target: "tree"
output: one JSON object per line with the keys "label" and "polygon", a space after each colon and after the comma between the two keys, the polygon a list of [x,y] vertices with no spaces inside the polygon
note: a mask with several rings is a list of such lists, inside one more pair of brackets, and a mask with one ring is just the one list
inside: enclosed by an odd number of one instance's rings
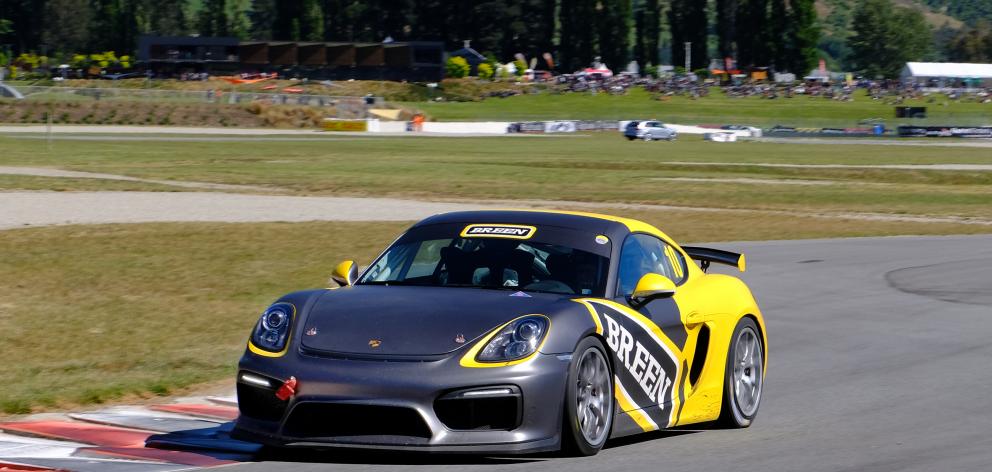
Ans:
{"label": "tree", "polygon": [[814,0],[792,0],[792,7],[789,13],[790,35],[788,42],[787,54],[785,58],[785,67],[790,71],[798,75],[806,73],[816,65],[819,59],[818,45],[820,40],[820,29],[817,23],[817,15],[815,9]]}
{"label": "tree", "polygon": [[228,21],[228,34],[243,40],[251,37],[252,28],[251,19],[249,15],[252,9],[251,0],[228,0],[225,14]]}
{"label": "tree", "polygon": [[669,12],[669,24],[672,41],[672,58],[675,65],[682,66],[685,62],[685,42],[691,42],[691,61],[690,70],[708,67],[708,31],[707,2],[694,0],[672,0]]}
{"label": "tree", "polygon": [[777,69],[786,69],[789,58],[793,53],[794,44],[792,42],[794,36],[795,28],[791,23],[790,12],[786,5],[786,0],[770,0],[766,25],[763,35],[764,42],[761,46],[767,49],[770,61],[768,65],[772,65]]}
{"label": "tree", "polygon": [[894,6],[891,0],[864,0],[854,12],[851,26],[853,33],[848,42],[851,52],[850,60],[855,69],[870,77],[882,76],[889,77],[896,77],[906,62],[920,59],[928,53],[931,46],[932,33],[920,11]]}
{"label": "tree", "polygon": [[630,30],[629,19],[631,11],[630,0],[604,0],[597,3],[596,8],[598,47],[599,54],[604,62],[616,71],[621,71],[625,69],[629,61],[629,36]]}
{"label": "tree", "polygon": [[659,63],[659,44],[661,33],[661,7],[658,0],[645,0],[644,5],[644,32],[642,36],[643,46],[646,63],[655,65]]}
{"label": "tree", "polygon": [[948,41],[947,48],[948,59],[957,62],[963,62],[986,63],[992,62],[992,29],[987,22],[979,22],[976,27],[967,29],[959,32]]}
{"label": "tree", "polygon": [[661,8],[658,0],[644,0],[639,7],[635,9],[634,16],[635,34],[634,55],[635,59],[642,68],[650,64],[654,65],[658,64],[658,43],[660,35],[660,20]]}
{"label": "tree", "polygon": [[197,29],[200,34],[206,36],[227,36],[229,33],[229,25],[227,13],[227,0],[204,0],[197,14]]}
{"label": "tree", "polygon": [[272,26],[272,33],[273,39],[298,41],[303,40],[319,40],[323,39],[324,18],[322,9],[318,0],[299,0],[295,1],[276,1]]}
{"label": "tree", "polygon": [[[552,41],[555,33],[555,0],[511,0],[517,13],[516,17],[509,20],[503,43],[502,54],[506,57],[510,57],[517,53],[522,53],[528,58],[539,57],[544,53],[552,51],[553,47]],[[539,68],[544,68],[543,60],[539,60]]]}
{"label": "tree", "polygon": [[742,66],[749,67],[770,65],[771,57],[768,45],[768,5],[767,0],[739,0],[736,18],[737,30],[738,63]]}
{"label": "tree", "polygon": [[187,0],[142,0],[141,9],[144,19],[142,23],[146,25],[145,32],[163,35],[184,35],[188,33]]}
{"label": "tree", "polygon": [[80,46],[89,43],[90,12],[88,0],[49,0],[45,7],[45,26],[42,36],[43,41],[52,48],[54,52],[68,53],[75,52]]}
{"label": "tree", "polygon": [[718,39],[718,51],[721,57],[735,57],[736,53],[737,29],[737,0],[717,0],[716,5],[716,28]]}
{"label": "tree", "polygon": [[275,18],[276,0],[253,0],[251,8],[247,14],[251,24],[249,36],[251,39],[262,40],[273,40],[273,29]]}
{"label": "tree", "polygon": [[412,26],[412,34],[419,39],[426,40],[443,41],[448,48],[458,47],[458,43],[459,35],[455,28],[459,22],[460,2],[454,2],[442,0],[414,0],[414,11],[419,12]]}
{"label": "tree", "polygon": [[594,59],[595,35],[595,16],[594,0],[574,0],[561,3],[559,16],[560,30],[559,52],[562,71],[574,71],[585,67]]}

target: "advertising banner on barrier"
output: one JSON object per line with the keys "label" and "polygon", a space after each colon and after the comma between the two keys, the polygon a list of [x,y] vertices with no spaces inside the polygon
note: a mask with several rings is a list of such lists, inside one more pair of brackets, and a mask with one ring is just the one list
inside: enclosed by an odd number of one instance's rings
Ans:
{"label": "advertising banner on barrier", "polygon": [[992,127],[964,127],[942,126],[898,126],[898,136],[903,137],[945,137],[968,138],[992,138]]}
{"label": "advertising banner on barrier", "polygon": [[552,121],[548,122],[544,122],[544,133],[571,133],[577,131],[576,122],[570,121]]}
{"label": "advertising banner on barrier", "polygon": [[324,131],[345,132],[361,132],[368,131],[368,124],[366,120],[353,120],[331,119],[325,119],[322,123],[322,128]]}

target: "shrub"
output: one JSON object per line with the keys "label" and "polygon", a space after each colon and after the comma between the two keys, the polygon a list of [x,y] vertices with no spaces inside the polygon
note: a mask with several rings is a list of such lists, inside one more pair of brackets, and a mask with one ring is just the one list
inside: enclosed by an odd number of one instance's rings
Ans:
{"label": "shrub", "polygon": [[478,67],[477,76],[481,79],[487,80],[491,80],[494,75],[494,71],[492,66],[488,63],[481,63]]}
{"label": "shrub", "polygon": [[447,77],[456,78],[462,78],[469,75],[471,68],[465,59],[459,56],[453,56],[447,60],[445,69]]}
{"label": "shrub", "polygon": [[518,77],[523,76],[525,72],[528,67],[525,61],[518,59],[514,62],[516,69],[515,73]]}
{"label": "shrub", "polygon": [[704,68],[700,68],[693,71],[694,74],[698,77],[702,79],[705,79],[710,77],[710,72],[708,69]]}

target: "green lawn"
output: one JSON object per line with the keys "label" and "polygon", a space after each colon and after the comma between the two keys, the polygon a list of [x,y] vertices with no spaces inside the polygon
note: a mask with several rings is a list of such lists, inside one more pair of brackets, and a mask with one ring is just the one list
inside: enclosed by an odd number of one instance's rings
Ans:
{"label": "green lawn", "polygon": [[[809,145],[744,142],[733,144],[711,143],[692,135],[674,143],[627,142],[616,133],[599,134],[550,138],[391,138],[298,142],[142,142],[56,141],[50,150],[40,141],[0,138],[4,150],[1,165],[45,166],[150,178],[255,185],[280,193],[318,195],[367,195],[486,201],[492,199],[648,203],[702,207],[823,212],[863,212],[992,218],[992,172],[872,169],[771,168],[754,166],[690,166],[677,162],[746,163],[855,164],[992,163],[990,148],[873,146],[869,145]],[[770,179],[820,180],[827,185],[791,185],[763,182]],[[758,179],[754,183],[726,181],[683,181],[677,179]],[[0,188],[21,188],[16,182],[0,180]],[[59,189],[73,189],[70,181]]]}
{"label": "green lawn", "polygon": [[300,288],[324,286],[336,262],[351,257],[367,261],[407,225],[394,223],[254,224],[165,224],[77,226],[0,231],[0,333],[5,359],[0,365],[0,377],[5,379],[4,393],[0,398],[0,415],[104,402],[133,396],[164,395],[191,385],[230,377],[248,334],[261,309],[283,293]]}
{"label": "green lawn", "polygon": [[651,118],[678,124],[745,124],[759,126],[785,125],[811,127],[855,127],[861,120],[882,119],[891,128],[899,124],[978,125],[992,125],[992,104],[952,102],[944,98],[936,98],[932,103],[927,100],[911,100],[901,105],[908,106],[927,106],[928,118],[924,120],[899,120],[895,118],[894,105],[870,99],[864,92],[857,92],[853,103],[801,96],[771,100],[753,97],[731,98],[718,91],[701,99],[673,97],[666,101],[654,100],[649,93],[637,87],[621,97],[607,94],[572,93],[557,95],[547,93],[515,96],[507,98],[491,98],[478,102],[416,102],[402,103],[405,107],[423,110],[430,117],[438,121],[518,121],[555,119],[616,120]]}

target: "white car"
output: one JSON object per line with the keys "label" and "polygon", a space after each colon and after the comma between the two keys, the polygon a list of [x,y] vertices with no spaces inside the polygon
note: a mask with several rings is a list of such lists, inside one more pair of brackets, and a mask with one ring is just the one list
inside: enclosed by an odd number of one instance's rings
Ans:
{"label": "white car", "polygon": [[641,139],[646,141],[659,140],[666,140],[671,141],[677,139],[678,133],[673,129],[667,127],[661,122],[648,120],[650,121],[632,121],[627,124],[624,131],[624,135],[628,140]]}

